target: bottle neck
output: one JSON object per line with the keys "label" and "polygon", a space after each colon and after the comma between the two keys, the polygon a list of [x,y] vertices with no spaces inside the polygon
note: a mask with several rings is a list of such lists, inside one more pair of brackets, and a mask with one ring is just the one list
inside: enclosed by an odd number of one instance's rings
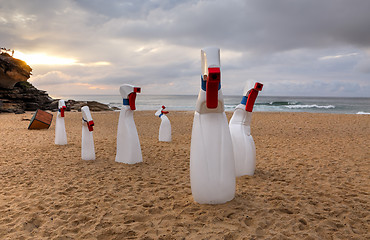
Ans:
{"label": "bottle neck", "polygon": [[[201,76],[201,89],[204,91],[206,91],[207,81],[204,80],[203,76]],[[218,88],[219,91],[221,88],[221,83],[220,81]]]}
{"label": "bottle neck", "polygon": [[241,104],[246,105],[248,97],[247,96],[243,96],[242,101],[241,99]]}
{"label": "bottle neck", "polygon": [[129,99],[123,99],[123,105],[129,105]]}

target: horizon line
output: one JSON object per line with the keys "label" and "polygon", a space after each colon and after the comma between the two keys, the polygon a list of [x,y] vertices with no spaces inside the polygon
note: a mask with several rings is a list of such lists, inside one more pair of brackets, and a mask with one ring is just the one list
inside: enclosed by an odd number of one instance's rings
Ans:
{"label": "horizon line", "polygon": [[[361,97],[341,96],[297,96],[277,95],[262,95],[262,94],[258,96],[261,97],[273,97],[300,98],[366,98],[370,98],[370,96],[368,97]],[[59,94],[62,96],[121,96],[118,94]],[[142,93],[139,95],[152,96],[198,96],[198,94],[148,94]],[[225,94],[222,96],[241,97],[243,96],[241,95],[237,95]],[[50,96],[54,98],[52,94],[49,94]]]}

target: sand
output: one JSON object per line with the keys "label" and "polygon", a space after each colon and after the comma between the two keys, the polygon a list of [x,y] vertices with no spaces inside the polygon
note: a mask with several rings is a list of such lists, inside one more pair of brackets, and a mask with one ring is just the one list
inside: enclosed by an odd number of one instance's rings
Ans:
{"label": "sand", "polygon": [[254,176],[237,177],[236,195],[234,200],[222,205],[199,205],[192,200],[189,175],[189,164],[191,133],[193,112],[171,112],[168,116],[172,123],[173,139],[171,143],[157,142],[160,119],[154,116],[154,111],[136,111],[134,115],[141,143],[144,163],[129,165],[114,162],[118,112],[92,113],[95,124],[94,134],[96,153],[96,161],[81,161],[81,113],[66,112],[67,146],[54,146],[54,121],[49,130],[27,130],[29,122],[21,119],[32,117],[32,112],[20,115],[0,113],[0,239],[308,239],[369,239],[370,206],[369,202],[370,186],[370,116],[364,115],[317,114],[303,113],[253,113],[252,132],[257,147],[257,168]]}

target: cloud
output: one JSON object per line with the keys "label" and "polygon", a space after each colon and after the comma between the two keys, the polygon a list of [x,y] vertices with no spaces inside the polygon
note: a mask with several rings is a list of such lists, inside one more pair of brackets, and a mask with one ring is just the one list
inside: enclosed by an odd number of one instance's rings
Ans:
{"label": "cloud", "polygon": [[[50,56],[74,60],[73,64],[56,66],[34,65],[32,81],[49,92],[80,92],[83,86],[76,83],[91,84],[83,92],[93,94],[107,94],[126,82],[141,84],[145,93],[168,94],[197,94],[199,87],[200,61],[200,49],[205,46],[217,46],[221,48],[221,58],[224,92],[228,94],[238,94],[242,91],[245,80],[251,78],[267,83],[266,93],[276,95],[317,95],[318,91],[321,95],[344,94],[335,87],[347,82],[354,82],[364,90],[369,87],[370,35],[368,29],[370,18],[370,0],[313,0],[309,1],[273,0],[260,1],[252,0],[176,0],[141,0],[123,1],[115,0],[104,2],[96,0],[88,0],[12,1],[0,0],[0,22],[1,46],[21,51],[27,54],[45,53]],[[365,91],[357,90],[352,96],[370,96]],[[55,78],[58,82],[64,82],[63,88],[55,85]],[[311,87],[313,81],[317,81],[315,89]]]}
{"label": "cloud", "polygon": [[58,85],[63,84],[76,83],[77,81],[77,79],[72,76],[71,76],[59,71],[52,71],[42,75],[38,75],[31,78],[31,82],[34,84],[41,85]]}
{"label": "cloud", "polygon": [[141,14],[135,19],[126,19],[124,15],[118,16],[105,23],[104,27],[111,29],[116,28],[117,37],[128,37],[140,40],[145,39],[150,41],[162,39],[169,43],[190,46],[205,44],[216,45],[235,50],[248,50],[256,52],[277,51],[310,47],[317,48],[343,44],[352,44],[363,47],[369,45],[370,33],[364,30],[370,18],[366,12],[370,5],[369,1],[320,1],[316,0],[310,1],[292,1],[288,0],[278,1],[232,1],[199,1],[188,4],[177,5],[169,9],[163,8],[153,8],[147,12],[144,19]]}
{"label": "cloud", "polygon": [[93,80],[88,77],[75,76],[71,75],[58,71],[52,71],[45,74],[36,76],[31,78],[30,82],[37,87],[43,89],[50,89],[52,90],[47,92],[53,96],[68,95],[84,95],[90,90],[98,92],[102,94],[106,93],[105,91],[112,93],[113,88],[105,85],[93,83]]}
{"label": "cloud", "polygon": [[319,60],[325,60],[338,59],[346,57],[356,56],[359,54],[357,53],[351,53],[347,54],[343,54],[331,56],[328,56],[320,57]]}

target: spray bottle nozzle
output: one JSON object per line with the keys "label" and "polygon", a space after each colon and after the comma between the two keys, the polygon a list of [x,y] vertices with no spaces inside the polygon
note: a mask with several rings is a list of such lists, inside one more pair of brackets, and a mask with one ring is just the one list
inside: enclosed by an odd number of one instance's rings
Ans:
{"label": "spray bottle nozzle", "polygon": [[128,97],[129,97],[129,105],[131,110],[136,110],[135,102],[136,98],[136,92],[131,92],[133,93],[130,93]]}
{"label": "spray bottle nozzle", "polygon": [[220,72],[220,68],[209,68],[208,71],[209,75],[206,80],[206,104],[208,108],[217,108],[218,104],[218,92],[220,84],[220,77],[221,79]]}
{"label": "spray bottle nozzle", "polygon": [[66,106],[62,106],[59,110],[61,114],[61,117],[64,117],[64,113],[66,109]]}
{"label": "spray bottle nozzle", "polygon": [[163,104],[162,107],[161,114],[167,114],[170,112],[168,111],[164,111],[165,107],[166,108]]}
{"label": "spray bottle nozzle", "polygon": [[254,88],[255,90],[260,91],[262,90],[263,86],[264,85],[258,82],[256,82]]}
{"label": "spray bottle nozzle", "polygon": [[87,123],[87,124],[89,131],[93,131],[94,122],[92,120],[88,122]]}
{"label": "spray bottle nozzle", "polygon": [[254,88],[249,91],[245,110],[249,112],[252,112],[255,101],[258,95],[258,92],[262,90],[263,86],[263,84],[257,82],[254,87]]}

